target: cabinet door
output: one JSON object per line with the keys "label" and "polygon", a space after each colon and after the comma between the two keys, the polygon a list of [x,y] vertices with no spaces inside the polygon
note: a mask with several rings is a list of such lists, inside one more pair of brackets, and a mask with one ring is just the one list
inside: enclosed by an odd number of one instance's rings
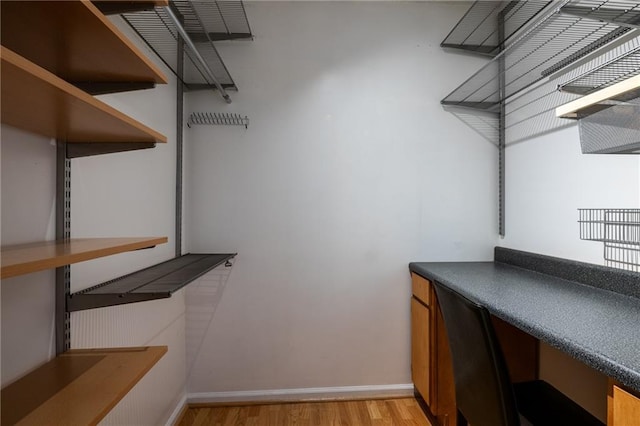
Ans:
{"label": "cabinet door", "polygon": [[431,405],[431,395],[430,382],[431,378],[430,369],[431,365],[430,344],[430,313],[429,308],[424,305],[416,298],[412,296],[411,303],[411,349],[412,379],[416,389],[424,399],[427,404]]}
{"label": "cabinet door", "polygon": [[638,426],[640,423],[640,397],[634,395],[615,384],[610,384],[608,406],[608,426]]}
{"label": "cabinet door", "polygon": [[457,413],[456,406],[455,386],[453,374],[453,367],[447,334],[441,310],[434,296],[434,306],[436,310],[435,318],[436,326],[434,327],[436,336],[434,340],[435,352],[434,374],[436,375],[435,384],[435,395],[432,410],[438,421],[438,426],[455,426]]}

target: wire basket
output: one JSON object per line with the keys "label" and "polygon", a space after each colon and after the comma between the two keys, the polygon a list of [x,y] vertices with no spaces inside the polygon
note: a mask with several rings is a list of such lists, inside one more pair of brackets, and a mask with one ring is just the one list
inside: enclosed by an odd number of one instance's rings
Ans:
{"label": "wire basket", "polygon": [[640,209],[578,209],[579,213],[580,239],[585,240],[604,242],[604,258],[608,266],[634,271],[640,271]]}
{"label": "wire basket", "polygon": [[629,154],[640,154],[640,97],[613,105],[579,120],[579,128],[582,153],[595,153],[606,154],[610,153]]}

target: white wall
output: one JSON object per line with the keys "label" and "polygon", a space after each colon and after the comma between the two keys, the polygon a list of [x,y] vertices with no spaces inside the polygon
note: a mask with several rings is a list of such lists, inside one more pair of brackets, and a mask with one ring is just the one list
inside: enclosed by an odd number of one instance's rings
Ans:
{"label": "white wall", "polygon": [[[147,250],[121,254],[72,266],[72,292],[174,257],[176,84],[174,76],[166,70],[171,84],[159,85],[156,89],[101,96],[102,100],[168,137],[168,144],[160,144],[154,149],[106,155],[72,160],[71,221],[72,237],[160,236],[169,236],[169,243]],[[71,315],[71,348],[166,345],[170,350],[130,393],[104,419],[103,424],[162,424],[167,420],[178,403],[184,398],[186,377],[184,292],[180,292],[170,299],[131,305],[78,312]],[[54,238],[55,147],[45,139],[2,127],[2,244],[13,244]],[[7,384],[43,363],[54,355],[54,271],[44,271],[2,281],[2,385]],[[133,38],[132,32],[118,23]]]}
{"label": "white wall", "polygon": [[634,155],[585,155],[581,153],[577,125],[512,145],[508,145],[506,151],[506,236],[501,242],[502,246],[593,263],[604,264],[602,243],[579,240],[578,208],[637,208],[640,204],[639,157]]}
{"label": "white wall", "polygon": [[409,383],[409,261],[491,259],[496,239],[496,149],[439,106],[439,101],[483,61],[479,59],[443,52],[438,45],[468,5],[451,3],[285,2],[247,3],[247,13],[256,39],[252,42],[231,42],[219,48],[240,89],[228,107],[212,92],[189,94],[189,111],[236,112],[250,116],[250,127],[196,126],[189,130],[186,167],[188,240],[190,251],[239,252],[233,271],[189,377],[189,393],[204,393],[214,399],[221,392]]}
{"label": "white wall", "polygon": [[[1,151],[2,245],[8,245],[53,239],[55,235],[55,158],[56,148],[50,140],[3,125],[1,129]],[[26,372],[33,369],[47,360],[55,353],[54,336],[54,298],[55,279],[53,270],[36,273],[2,280],[0,288],[1,296],[2,386],[14,381]]]}

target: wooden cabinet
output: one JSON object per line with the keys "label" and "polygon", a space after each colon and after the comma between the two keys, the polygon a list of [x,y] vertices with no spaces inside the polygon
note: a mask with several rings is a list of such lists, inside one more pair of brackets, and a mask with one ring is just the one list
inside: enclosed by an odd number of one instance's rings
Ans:
{"label": "wooden cabinet", "polygon": [[607,426],[636,426],[640,424],[640,393],[634,392],[610,379],[608,398],[608,413]]}
{"label": "wooden cabinet", "polygon": [[411,332],[412,348],[412,378],[416,391],[428,408],[430,414],[437,422],[439,426],[455,425],[456,419],[455,394],[451,360],[446,332],[442,316],[433,287],[429,281],[418,275],[412,273],[412,293],[411,308],[412,328]]}
{"label": "wooden cabinet", "polygon": [[[453,376],[453,368],[446,329],[435,291],[430,281],[416,274],[412,274],[412,289],[411,310],[412,328],[411,332],[412,350],[412,378],[417,396],[424,401],[429,414],[438,426],[454,426],[456,422],[455,386]],[[508,366],[512,382],[517,382],[537,379],[538,351],[538,340],[496,317],[491,318]]]}

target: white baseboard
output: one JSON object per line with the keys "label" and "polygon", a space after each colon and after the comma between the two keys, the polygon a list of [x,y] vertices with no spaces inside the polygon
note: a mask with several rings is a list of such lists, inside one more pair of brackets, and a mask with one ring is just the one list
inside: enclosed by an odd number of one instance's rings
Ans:
{"label": "white baseboard", "polygon": [[413,396],[413,384],[358,386],[307,388],[242,391],[211,392],[191,393],[187,395],[187,403],[210,403],[233,402],[278,401],[297,401],[343,399],[374,398],[389,398]]}
{"label": "white baseboard", "polygon": [[183,395],[183,396],[177,404],[175,408],[167,421],[165,426],[174,426],[177,422],[179,419],[180,421],[179,417],[182,412],[185,407],[186,409],[187,401],[187,395]]}

